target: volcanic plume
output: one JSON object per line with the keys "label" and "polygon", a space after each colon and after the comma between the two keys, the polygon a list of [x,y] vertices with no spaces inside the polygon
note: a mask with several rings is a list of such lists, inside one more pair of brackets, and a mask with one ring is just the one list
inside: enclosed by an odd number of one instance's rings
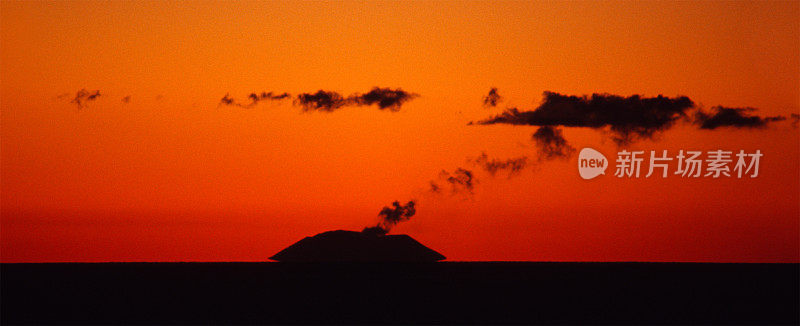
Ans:
{"label": "volcanic plume", "polygon": [[395,224],[409,219],[416,214],[415,201],[411,200],[405,205],[401,205],[399,201],[395,201],[392,203],[392,207],[385,206],[378,214],[381,220],[376,226],[371,227],[367,227],[361,231],[366,234],[379,235],[384,235],[388,233]]}

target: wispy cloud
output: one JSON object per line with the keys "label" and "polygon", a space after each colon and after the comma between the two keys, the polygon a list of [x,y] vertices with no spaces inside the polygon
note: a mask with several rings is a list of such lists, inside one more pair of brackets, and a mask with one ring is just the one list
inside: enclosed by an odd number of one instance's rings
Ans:
{"label": "wispy cloud", "polygon": [[94,91],[89,91],[85,89],[80,89],[82,90],[77,91],[74,98],[69,102],[75,104],[80,108],[84,108],[87,103],[96,99],[101,96],[99,89]]}

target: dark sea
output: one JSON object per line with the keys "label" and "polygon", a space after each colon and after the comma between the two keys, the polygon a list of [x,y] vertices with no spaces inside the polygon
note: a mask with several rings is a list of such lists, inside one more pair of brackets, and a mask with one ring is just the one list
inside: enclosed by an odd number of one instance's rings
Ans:
{"label": "dark sea", "polygon": [[760,324],[798,324],[800,316],[800,264],[639,263],[479,262],[395,263],[265,263],[82,263],[0,264],[0,323],[7,324]]}

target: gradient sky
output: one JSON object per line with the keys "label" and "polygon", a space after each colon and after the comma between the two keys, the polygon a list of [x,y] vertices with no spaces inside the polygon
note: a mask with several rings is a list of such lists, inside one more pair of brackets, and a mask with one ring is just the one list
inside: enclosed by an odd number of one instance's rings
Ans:
{"label": "gradient sky", "polygon": [[[688,96],[701,106],[756,107],[760,116],[800,113],[800,2],[654,2],[185,2],[129,1],[33,2],[1,1],[0,6],[1,209],[0,260],[6,262],[99,261],[260,261],[303,237],[331,229],[359,229],[376,222],[379,209],[395,200],[418,199],[418,214],[392,231],[405,233],[454,260],[800,262],[800,133],[786,121],[764,129],[703,131],[681,124],[651,140],[624,147],[630,150],[761,150],[764,154],[758,179],[614,178],[612,172],[591,181],[578,177],[576,160],[544,162],[514,178],[480,173],[473,197],[428,194],[426,186],[443,169],[451,170],[483,152],[498,158],[537,155],[530,137],[536,127],[499,125],[470,127],[466,123],[500,113],[505,106],[534,109],[546,91],[577,95],[597,93]],[[253,91],[312,92],[322,88],[347,94],[367,91],[374,86],[401,88],[421,95],[393,113],[370,107],[349,107],[333,113],[303,112],[289,102],[263,103],[251,109],[217,106],[223,94],[242,99]],[[565,137],[575,148],[594,147],[613,159],[620,148],[595,129],[565,128]],[[102,96],[79,110],[68,98],[81,89],[99,89]],[[483,108],[482,97],[495,86],[506,99],[498,108]]]}

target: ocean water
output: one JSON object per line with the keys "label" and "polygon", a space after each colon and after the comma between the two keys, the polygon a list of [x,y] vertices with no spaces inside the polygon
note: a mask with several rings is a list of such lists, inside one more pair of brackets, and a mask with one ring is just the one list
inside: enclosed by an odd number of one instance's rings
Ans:
{"label": "ocean water", "polygon": [[85,324],[272,324],[338,324],[413,323],[436,324],[655,324],[797,324],[800,311],[800,264],[620,263],[490,262],[382,263],[265,263],[96,263],[0,264],[0,320],[4,324],[34,323]]}

